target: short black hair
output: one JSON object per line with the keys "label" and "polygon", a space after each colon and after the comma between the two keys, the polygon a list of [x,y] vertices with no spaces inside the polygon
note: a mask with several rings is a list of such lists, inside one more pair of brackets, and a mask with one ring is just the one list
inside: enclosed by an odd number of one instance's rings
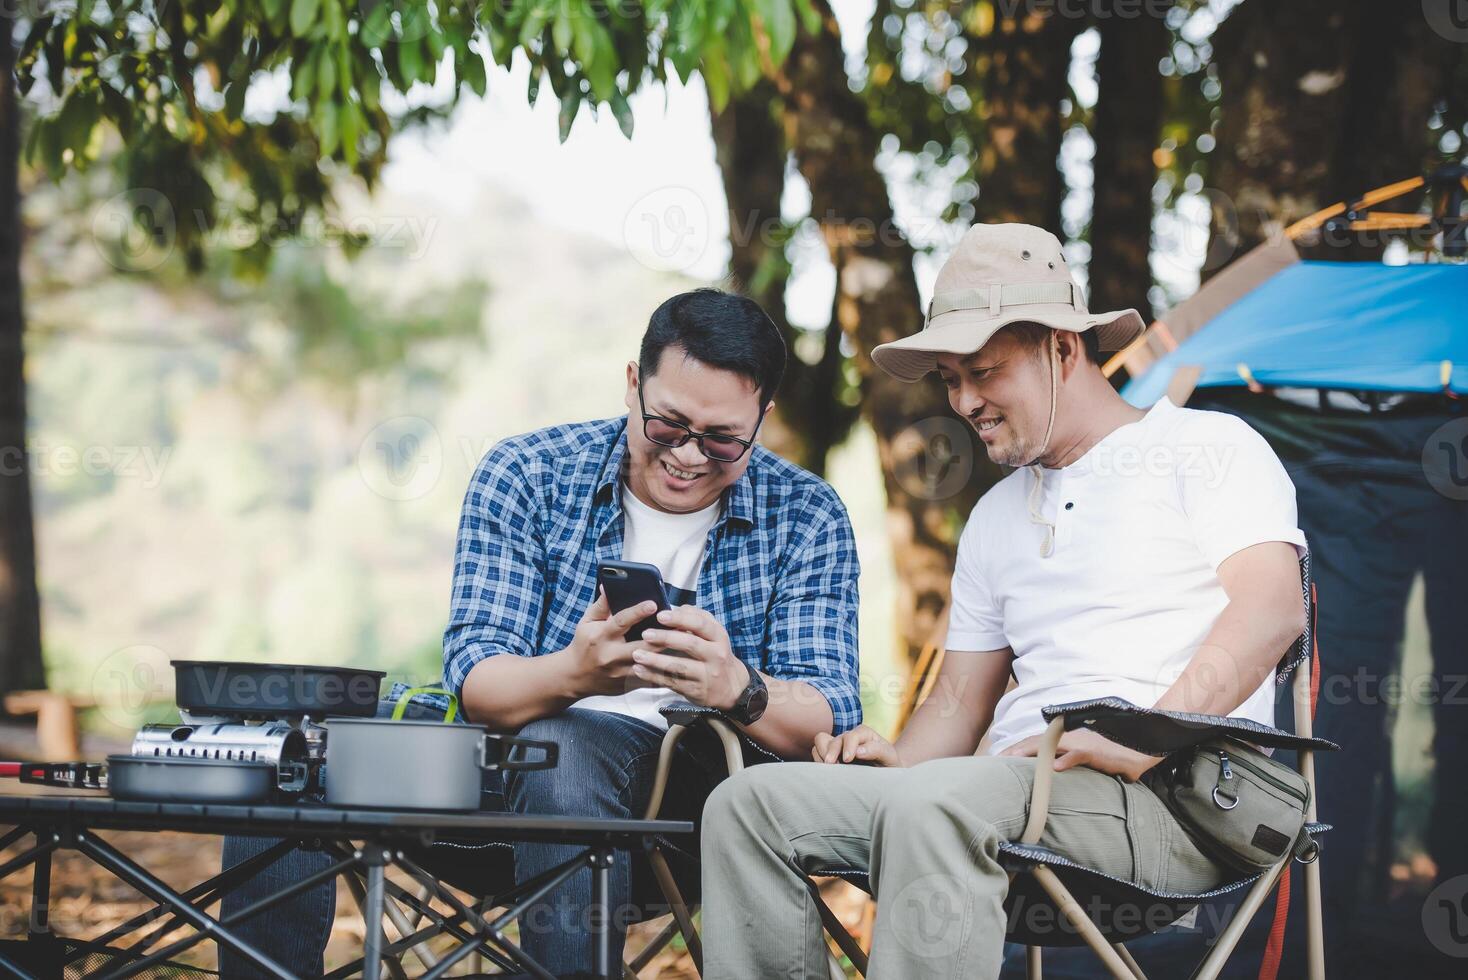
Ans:
{"label": "short black hair", "polygon": [[[1020,322],[1007,325],[1004,329],[1008,330],[1025,349],[1034,352],[1039,350],[1047,343],[1053,328],[1035,322]],[[1081,346],[1088,360],[1095,364],[1101,364],[1098,335],[1094,328],[1080,332]]]}
{"label": "short black hair", "polygon": [[785,370],[787,352],[785,342],[774,322],[758,303],[747,297],[706,286],[676,295],[662,303],[652,314],[640,348],[639,367],[642,378],[655,376],[664,351],[670,347],[680,347],[687,356],[714,368],[730,371],[756,383],[762,409],[773,397]]}

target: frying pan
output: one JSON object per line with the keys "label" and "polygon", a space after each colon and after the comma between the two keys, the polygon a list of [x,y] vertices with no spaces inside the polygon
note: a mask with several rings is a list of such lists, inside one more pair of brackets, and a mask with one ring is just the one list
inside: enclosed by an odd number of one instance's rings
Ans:
{"label": "frying pan", "polygon": [[351,717],[375,717],[384,672],[350,667],[174,660],[176,706],[195,715],[272,719],[305,715],[317,718],[329,715]]}
{"label": "frying pan", "polygon": [[238,760],[110,755],[105,765],[93,763],[0,763],[0,777],[17,777],[23,782],[70,788],[107,789],[116,800],[156,802],[223,803],[245,804],[270,802],[277,794],[278,768],[272,763]]}

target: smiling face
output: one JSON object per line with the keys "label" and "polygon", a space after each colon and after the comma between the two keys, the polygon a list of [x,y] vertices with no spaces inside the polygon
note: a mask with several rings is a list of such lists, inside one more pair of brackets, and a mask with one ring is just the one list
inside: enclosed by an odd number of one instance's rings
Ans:
{"label": "smiling face", "polygon": [[[686,355],[680,347],[669,347],[662,352],[656,371],[643,378],[642,402],[648,413],[686,425],[695,432],[730,436],[753,441],[760,420],[772,404],[761,409],[759,391],[754,381],[734,372],[712,367]],[[753,453],[752,447],[733,463],[718,462],[705,456],[694,438],[676,449],[649,441],[645,433],[638,390],[639,381],[637,364],[629,363],[627,370],[628,445],[627,482],[633,493],[645,504],[667,513],[689,513],[709,506],[743,475]]]}
{"label": "smiling face", "polygon": [[1042,451],[1051,410],[1051,383],[1048,341],[1037,348],[1027,346],[1006,328],[993,335],[978,352],[968,355],[944,354],[937,357],[937,371],[947,391],[950,406],[976,429],[992,462],[1014,467],[1031,464]]}

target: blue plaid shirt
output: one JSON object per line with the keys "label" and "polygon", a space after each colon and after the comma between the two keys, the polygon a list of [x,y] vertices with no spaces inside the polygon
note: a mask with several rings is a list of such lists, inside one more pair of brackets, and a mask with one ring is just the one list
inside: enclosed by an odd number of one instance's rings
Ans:
{"label": "blue plaid shirt", "polygon": [[[498,653],[538,656],[568,647],[583,613],[595,598],[597,563],[622,558],[624,531],[622,500],[627,418],[555,426],[508,439],[494,446],[479,463],[468,488],[459,525],[449,623],[444,635],[444,681],[457,697],[473,665]],[[721,516],[710,531],[697,588],[698,604],[726,627],[734,655],[774,678],[808,683],[830,701],[836,734],[860,724],[857,627],[859,565],[853,533],[842,502],[825,482],[757,445],[744,475],[725,492]]]}

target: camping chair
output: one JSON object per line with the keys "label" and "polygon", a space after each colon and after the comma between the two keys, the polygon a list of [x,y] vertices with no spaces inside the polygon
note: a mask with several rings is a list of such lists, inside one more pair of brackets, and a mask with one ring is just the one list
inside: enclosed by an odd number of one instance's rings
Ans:
{"label": "camping chair", "polygon": [[[1193,976],[1195,980],[1216,979],[1255,914],[1276,884],[1288,889],[1289,852],[1268,872],[1234,878],[1203,894],[1163,893],[1087,868],[1039,844],[1046,823],[1055,752],[1063,731],[1084,727],[1138,751],[1162,756],[1186,748],[1217,734],[1231,734],[1263,746],[1296,750],[1299,770],[1311,788],[1305,827],[1312,841],[1304,856],[1308,974],[1311,980],[1324,980],[1324,952],[1317,837],[1330,827],[1317,821],[1313,752],[1339,747],[1311,735],[1319,668],[1314,640],[1315,606],[1308,553],[1300,563],[1306,626],[1275,669],[1276,684],[1293,683],[1295,734],[1242,719],[1140,708],[1116,697],[1045,707],[1046,738],[1038,755],[1028,822],[1019,840],[1000,844],[1000,859],[1010,873],[1007,939],[1025,945],[1029,980],[1041,978],[1042,947],[1088,945],[1117,980],[1146,980],[1124,943],[1170,926],[1201,902],[1243,891],[1242,902]],[[822,903],[821,915],[833,940],[864,976],[868,955]],[[836,875],[866,889],[865,876],[851,870]],[[1265,970],[1277,967],[1279,951],[1272,936]],[[1068,924],[1069,928],[1037,927],[1036,922]],[[1086,910],[1100,910],[1094,919]]]}
{"label": "camping chair", "polygon": [[[733,776],[748,765],[781,761],[779,757],[752,740],[716,708],[696,705],[685,701],[672,704],[660,709],[670,726],[662,744],[654,786],[645,817],[652,820],[657,817],[670,772],[674,750],[688,731],[706,728],[717,737],[722,748],[728,775]],[[685,902],[669,869],[660,844],[650,851],[649,858],[660,887],[672,910],[673,920],[626,966],[627,976],[631,980],[677,935],[681,934],[696,969],[701,973],[703,964],[701,942],[693,922],[691,906]],[[834,980],[844,980],[845,974],[838,960],[828,950],[828,967]],[[841,929],[839,921],[824,903],[820,902],[823,918],[828,916],[827,928]]]}

